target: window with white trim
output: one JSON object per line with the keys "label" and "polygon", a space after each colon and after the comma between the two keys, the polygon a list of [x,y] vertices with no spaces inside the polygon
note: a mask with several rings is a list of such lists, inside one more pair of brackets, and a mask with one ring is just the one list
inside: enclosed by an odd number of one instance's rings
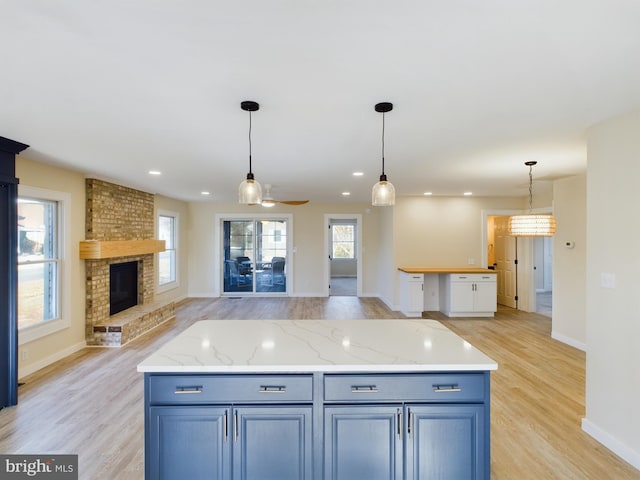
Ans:
{"label": "window with white trim", "polygon": [[158,287],[170,288],[177,284],[177,242],[178,220],[178,214],[171,212],[159,212],[158,217],[158,240],[165,240],[165,251],[158,253]]}
{"label": "window with white trim", "polygon": [[334,224],[332,227],[332,259],[355,259],[355,224]]}
{"label": "window with white trim", "polygon": [[68,277],[64,267],[64,260],[68,247],[65,241],[68,236],[68,221],[70,202],[70,195],[67,193],[19,185],[17,206],[18,220],[18,325],[20,344],[31,341],[69,326],[68,310],[69,300],[69,293],[64,286],[69,284]]}

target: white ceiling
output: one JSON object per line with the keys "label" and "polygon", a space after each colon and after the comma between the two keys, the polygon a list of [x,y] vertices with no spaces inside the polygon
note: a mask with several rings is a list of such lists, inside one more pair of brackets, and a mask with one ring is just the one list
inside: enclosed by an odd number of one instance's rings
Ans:
{"label": "white ceiling", "polygon": [[[248,113],[239,109],[242,99],[260,102],[260,110],[253,114],[253,170],[258,182],[272,184],[274,198],[337,202],[370,202],[370,189],[380,175],[382,114],[373,111],[376,102],[391,101],[395,109],[386,115],[385,170],[398,195],[459,195],[468,190],[477,195],[527,195],[528,171],[523,162],[535,159],[534,182],[574,175],[586,169],[585,129],[616,114],[640,107],[640,1],[632,0],[161,0],[1,0],[0,9],[0,135],[31,145],[24,156],[73,168],[95,177],[185,200],[203,200],[201,190],[212,192],[206,201],[233,202],[248,170]],[[162,171],[162,176],[147,175],[152,168]]]}

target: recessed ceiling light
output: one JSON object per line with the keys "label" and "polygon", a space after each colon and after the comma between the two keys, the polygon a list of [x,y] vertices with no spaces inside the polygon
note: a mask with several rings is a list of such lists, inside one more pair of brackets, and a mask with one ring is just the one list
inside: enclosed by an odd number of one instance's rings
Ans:
{"label": "recessed ceiling light", "polygon": [[352,176],[357,176],[357,177],[365,175],[364,174],[364,173],[360,171],[353,172]]}
{"label": "recessed ceiling light", "polygon": [[464,196],[471,196],[472,194],[472,192],[468,191],[466,192],[464,192]]}
{"label": "recessed ceiling light", "polygon": [[208,191],[201,191],[201,193],[200,191],[201,195],[206,195],[204,196],[210,195],[210,192]]}
{"label": "recessed ceiling light", "polygon": [[428,196],[432,195],[432,192],[424,192],[424,194],[422,195]]}
{"label": "recessed ceiling light", "polygon": [[345,196],[349,196],[350,194],[351,193],[346,191],[341,193],[343,194],[341,195]]}
{"label": "recessed ceiling light", "polygon": [[161,175],[162,173],[161,171],[155,170],[152,170],[148,171],[148,174],[153,175]]}

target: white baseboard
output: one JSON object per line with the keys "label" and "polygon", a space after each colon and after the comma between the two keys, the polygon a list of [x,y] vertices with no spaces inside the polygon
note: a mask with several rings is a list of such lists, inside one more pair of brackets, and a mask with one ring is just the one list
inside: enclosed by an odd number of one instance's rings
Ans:
{"label": "white baseboard", "polygon": [[582,418],[582,430],[627,462],[640,471],[640,452],[635,451],[587,419],[588,418]]}
{"label": "white baseboard", "polygon": [[20,379],[37,371],[53,363],[86,347],[86,342],[82,341],[63,350],[56,352],[55,354],[40,360],[20,369],[19,367],[18,378]]}
{"label": "white baseboard", "polygon": [[552,338],[582,351],[586,352],[587,347],[585,343],[576,340],[570,337],[552,331],[551,336]]}

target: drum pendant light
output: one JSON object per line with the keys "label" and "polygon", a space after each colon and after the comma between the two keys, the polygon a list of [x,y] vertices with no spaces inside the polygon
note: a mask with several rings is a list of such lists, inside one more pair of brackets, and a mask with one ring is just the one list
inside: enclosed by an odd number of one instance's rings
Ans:
{"label": "drum pendant light", "polygon": [[510,216],[508,224],[508,231],[510,236],[537,237],[553,236],[556,231],[556,221],[553,215],[549,214],[532,214],[532,186],[533,182],[532,169],[537,163],[536,161],[529,161],[524,164],[529,167],[529,214]]}
{"label": "drum pendant light", "polygon": [[241,106],[242,110],[249,112],[249,172],[245,180],[239,185],[238,192],[238,198],[240,204],[256,205],[262,203],[262,189],[260,183],[255,180],[252,170],[252,146],[251,142],[252,120],[251,114],[259,109],[259,103],[252,101],[242,101]]}
{"label": "drum pendant light", "polygon": [[388,102],[383,102],[375,105],[376,112],[382,113],[382,171],[380,177],[379,182],[374,185],[372,191],[372,206],[393,206],[395,203],[395,187],[387,179],[387,177],[384,171],[384,161],[385,122],[385,113],[390,112],[393,108],[393,104]]}

